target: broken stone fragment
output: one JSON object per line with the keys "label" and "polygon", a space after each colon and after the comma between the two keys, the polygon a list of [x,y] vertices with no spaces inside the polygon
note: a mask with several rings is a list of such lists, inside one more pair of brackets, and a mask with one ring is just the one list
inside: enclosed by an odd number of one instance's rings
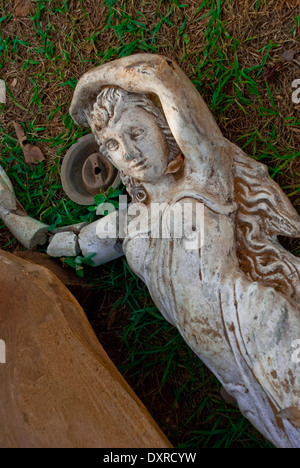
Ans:
{"label": "broken stone fragment", "polygon": [[[97,234],[97,224],[99,229],[98,223],[107,223],[114,230],[114,224],[109,224],[109,220],[110,214],[100,220],[93,223],[87,226],[82,229],[79,235],[79,243],[81,251],[83,256],[86,257],[94,253],[97,253],[92,259],[94,266],[98,266],[120,257],[124,255],[122,245],[115,236],[108,237],[102,240]],[[115,215],[112,212],[111,215]]]}
{"label": "broken stone fragment", "polygon": [[0,205],[0,217],[8,228],[20,243],[24,246],[29,250],[33,250],[35,248],[39,245],[43,245],[47,242],[47,238],[48,226],[28,216],[21,216],[13,212],[10,212],[4,208]]}
{"label": "broken stone fragment", "polygon": [[72,232],[61,232],[54,235],[48,247],[47,252],[49,256],[56,257],[63,257],[67,256],[74,257],[80,254],[80,249],[77,235]]}
{"label": "broken stone fragment", "polygon": [[16,199],[13,187],[9,178],[2,167],[0,165],[0,217],[8,228],[20,243],[30,250],[32,250],[38,246],[36,245],[44,245],[47,241],[48,226],[47,225],[28,216],[20,210]]}
{"label": "broken stone fragment", "polygon": [[1,166],[0,167],[0,203],[3,207],[4,208],[9,211],[13,211],[17,209],[17,204],[15,196],[13,187],[10,181],[10,180]]}

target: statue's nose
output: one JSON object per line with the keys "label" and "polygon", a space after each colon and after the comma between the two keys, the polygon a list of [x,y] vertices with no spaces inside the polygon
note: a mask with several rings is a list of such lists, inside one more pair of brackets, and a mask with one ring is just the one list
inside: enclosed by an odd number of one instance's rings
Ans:
{"label": "statue's nose", "polygon": [[126,153],[124,157],[125,161],[131,161],[134,157],[134,156],[128,153]]}

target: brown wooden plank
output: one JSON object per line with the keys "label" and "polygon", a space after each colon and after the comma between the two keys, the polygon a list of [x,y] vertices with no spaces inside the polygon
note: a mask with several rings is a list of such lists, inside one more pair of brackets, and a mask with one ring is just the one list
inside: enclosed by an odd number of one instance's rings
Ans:
{"label": "brown wooden plank", "polygon": [[97,339],[82,309],[74,297],[60,281],[48,270],[0,250],[0,338],[6,342],[6,364],[0,364],[0,447],[132,447],[161,448],[172,447],[144,406],[110,360]]}

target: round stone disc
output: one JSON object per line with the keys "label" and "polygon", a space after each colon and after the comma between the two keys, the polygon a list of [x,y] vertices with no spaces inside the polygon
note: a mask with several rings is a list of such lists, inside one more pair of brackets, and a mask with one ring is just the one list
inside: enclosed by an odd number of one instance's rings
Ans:
{"label": "round stone disc", "polygon": [[70,147],[63,160],[61,171],[61,179],[64,191],[71,200],[80,205],[93,205],[95,196],[101,192],[106,191],[111,185],[114,189],[120,184],[120,177],[119,172],[105,156],[100,152],[99,147],[95,139],[93,134],[88,134],[78,140],[78,142]]}

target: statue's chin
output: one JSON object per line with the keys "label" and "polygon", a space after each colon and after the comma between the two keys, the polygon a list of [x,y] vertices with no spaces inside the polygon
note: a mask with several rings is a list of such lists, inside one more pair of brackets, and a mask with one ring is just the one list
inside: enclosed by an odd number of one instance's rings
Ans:
{"label": "statue's chin", "polygon": [[130,174],[131,177],[133,177],[141,182],[148,183],[156,183],[160,181],[164,176],[166,172],[167,168],[168,167],[162,168],[164,167],[151,167],[149,168],[144,169],[146,170],[135,171],[137,172],[132,171]]}

